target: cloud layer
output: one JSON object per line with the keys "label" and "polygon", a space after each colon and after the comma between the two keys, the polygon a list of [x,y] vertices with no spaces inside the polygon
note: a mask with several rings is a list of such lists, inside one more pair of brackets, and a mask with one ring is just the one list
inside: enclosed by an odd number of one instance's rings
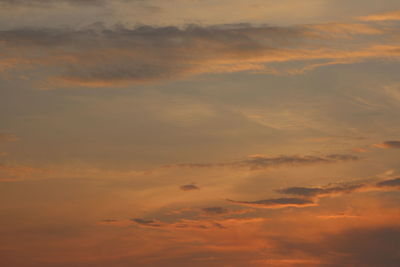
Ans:
{"label": "cloud layer", "polygon": [[[257,26],[247,24],[204,26],[192,25],[184,27],[158,27],[144,26],[129,28],[122,26],[106,27],[99,23],[87,28],[79,29],[21,29],[5,30],[0,32],[0,51],[3,55],[0,69],[7,70],[44,68],[41,86],[52,88],[56,87],[83,86],[95,87],[108,86],[117,86],[177,79],[204,73],[217,73],[247,71],[275,74],[285,73],[290,74],[301,73],[318,67],[336,64],[346,64],[377,59],[396,59],[400,56],[398,44],[385,37],[392,34],[392,29],[381,29],[377,26],[359,23],[338,23],[287,27]],[[302,67],[293,69],[284,65],[289,62],[297,62]],[[376,38],[366,38],[373,35]]]}

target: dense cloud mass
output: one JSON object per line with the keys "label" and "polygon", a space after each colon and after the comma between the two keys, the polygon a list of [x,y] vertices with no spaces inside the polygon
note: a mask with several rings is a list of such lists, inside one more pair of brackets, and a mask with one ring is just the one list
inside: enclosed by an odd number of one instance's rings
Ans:
{"label": "dense cloud mass", "polygon": [[[285,27],[259,26],[244,24],[210,26],[160,27],[142,26],[134,28],[119,26],[109,28],[97,23],[90,27],[77,30],[71,29],[34,29],[26,28],[0,31],[0,50],[5,54],[0,69],[6,70],[44,67],[48,69],[48,73],[42,77],[43,87],[90,86],[94,87],[133,84],[175,79],[197,74],[248,71],[277,74],[286,68],[279,70],[269,65],[290,62],[302,62],[302,68],[295,70],[285,69],[289,73],[298,73],[325,65],[349,63],[378,58],[396,58],[400,55],[398,46],[389,42],[385,45],[373,43],[370,39],[365,39],[363,46],[349,39],[348,35],[360,35],[360,41],[364,35],[380,35],[385,36],[385,32],[369,30],[368,25],[351,24],[344,26],[340,24]],[[336,42],[347,42],[349,48],[345,50],[332,46]]]}
{"label": "dense cloud mass", "polygon": [[263,61],[262,57],[270,56],[279,60],[281,52],[272,47],[286,43],[288,39],[296,38],[302,35],[301,30],[269,27],[252,27],[248,25],[238,25],[223,27],[208,27],[190,26],[183,29],[173,27],[155,28],[147,26],[131,29],[120,27],[112,29],[107,29],[98,24],[95,28],[82,30],[28,29],[5,31],[0,33],[0,40],[3,44],[3,48],[9,51],[11,56],[14,48],[30,51],[34,54],[45,53],[40,58],[21,58],[17,55],[6,59],[13,62],[26,61],[34,65],[54,65],[60,69],[61,73],[56,79],[60,82],[99,86],[108,84],[132,82],[142,82],[174,78],[191,74],[214,71],[219,72],[239,70],[252,69],[253,65]]}

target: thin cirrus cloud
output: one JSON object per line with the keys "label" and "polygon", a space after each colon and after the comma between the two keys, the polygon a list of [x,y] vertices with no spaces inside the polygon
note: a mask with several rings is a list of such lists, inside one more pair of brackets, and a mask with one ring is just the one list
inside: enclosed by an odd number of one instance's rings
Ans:
{"label": "thin cirrus cloud", "polygon": [[125,227],[135,224],[137,226],[145,228],[157,228],[176,231],[177,230],[204,230],[225,229],[234,226],[245,224],[262,222],[266,220],[265,218],[258,217],[256,218],[228,218],[215,220],[203,219],[185,219],[181,218],[173,222],[167,222],[155,220],[151,220],[140,218],[129,219],[129,222],[126,222],[114,220],[103,220],[98,223],[101,225],[105,225]]}
{"label": "thin cirrus cloud", "polygon": [[360,158],[356,156],[348,154],[331,154],[326,156],[296,155],[291,156],[289,155],[284,155],[275,157],[271,157],[260,155],[250,156],[247,158],[242,160],[223,163],[185,163],[173,165],[169,165],[166,167],[174,167],[201,168],[226,167],[231,167],[246,168],[252,170],[258,170],[272,167],[285,166],[297,166],[317,164],[323,164],[353,161],[359,160]]}
{"label": "thin cirrus cloud", "polygon": [[186,228],[195,229],[200,229],[221,228],[225,228],[220,223],[216,222],[203,221],[193,220],[182,220],[172,223],[161,222],[153,220],[148,220],[140,218],[134,218],[136,219],[131,219],[131,221],[142,227],[158,227],[168,229],[182,229]]}
{"label": "thin cirrus cloud", "polygon": [[[389,29],[376,25],[357,23],[329,23],[324,24],[278,27],[244,24],[205,26],[191,25],[184,27],[158,27],[144,26],[129,28],[124,26],[106,27],[98,23],[84,29],[34,29],[30,28],[6,30],[0,31],[0,51],[6,52],[0,67],[2,71],[13,70],[44,68],[38,78],[43,88],[80,86],[87,87],[122,86],[133,84],[173,80],[204,73],[218,73],[247,71],[274,74],[294,74],[333,64],[347,64],[377,59],[396,59],[400,56],[398,44],[386,36],[393,34],[396,25]],[[289,62],[301,62],[303,66],[297,69],[276,66]]]}

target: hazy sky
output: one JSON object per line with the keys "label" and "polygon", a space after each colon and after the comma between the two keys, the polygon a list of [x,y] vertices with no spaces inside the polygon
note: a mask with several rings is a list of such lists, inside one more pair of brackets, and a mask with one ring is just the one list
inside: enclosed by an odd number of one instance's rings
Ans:
{"label": "hazy sky", "polygon": [[219,0],[0,0],[0,265],[10,267],[173,267],[324,266],[397,267],[400,260],[400,2],[396,0]]}

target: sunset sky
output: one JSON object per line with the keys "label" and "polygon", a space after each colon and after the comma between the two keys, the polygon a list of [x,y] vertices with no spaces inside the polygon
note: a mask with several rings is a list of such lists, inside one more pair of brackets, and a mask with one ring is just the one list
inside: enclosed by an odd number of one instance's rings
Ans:
{"label": "sunset sky", "polygon": [[399,267],[400,258],[400,0],[55,0],[0,0],[0,266],[11,267],[296,267]]}

